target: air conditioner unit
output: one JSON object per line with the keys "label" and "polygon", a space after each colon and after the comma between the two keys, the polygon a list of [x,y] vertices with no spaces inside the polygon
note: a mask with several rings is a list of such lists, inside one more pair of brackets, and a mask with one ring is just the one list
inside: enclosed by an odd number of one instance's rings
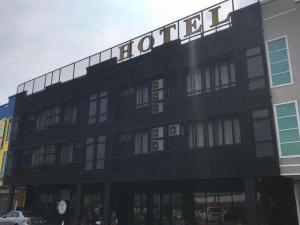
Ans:
{"label": "air conditioner unit", "polygon": [[153,91],[152,94],[152,100],[153,102],[163,100],[163,96],[164,98],[163,94],[164,94],[163,90],[159,90],[157,91]]}
{"label": "air conditioner unit", "polygon": [[154,139],[163,138],[164,136],[164,127],[156,127],[158,128],[153,128],[152,131],[152,139]]}
{"label": "air conditioner unit", "polygon": [[171,124],[173,125],[169,125],[168,128],[168,132],[169,136],[177,136],[181,134],[180,125],[178,124]]}
{"label": "air conditioner unit", "polygon": [[154,140],[156,141],[152,141],[152,143],[151,147],[152,151],[163,151],[164,149],[164,140]]}
{"label": "air conditioner unit", "polygon": [[152,103],[152,113],[158,113],[163,112],[163,102],[155,102],[157,103]]}
{"label": "air conditioner unit", "polygon": [[152,90],[155,91],[153,90],[158,90],[163,88],[163,79],[160,79],[152,81]]}

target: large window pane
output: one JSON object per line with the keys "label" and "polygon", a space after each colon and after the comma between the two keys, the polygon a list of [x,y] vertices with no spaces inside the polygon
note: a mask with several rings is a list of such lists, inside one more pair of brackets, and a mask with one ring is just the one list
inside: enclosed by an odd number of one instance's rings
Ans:
{"label": "large window pane", "polygon": [[201,93],[202,87],[202,76],[200,72],[199,71],[195,73],[194,72],[194,77],[195,85],[194,83],[195,90],[195,94]]}
{"label": "large window pane", "polygon": [[214,135],[213,128],[213,124],[214,123],[210,122],[208,124],[208,139],[209,145],[210,147],[214,146]]}
{"label": "large window pane", "polygon": [[300,154],[300,150],[298,150],[299,145],[300,141],[300,137],[298,123],[299,123],[298,118],[296,107],[296,105],[293,101],[292,103],[288,103],[279,105],[276,106],[276,113],[275,113],[277,121],[278,129],[277,131],[279,136],[279,140],[281,148],[281,155],[284,156],[298,155]]}
{"label": "large window pane", "polygon": [[286,38],[281,38],[276,40],[268,42],[268,49],[269,63],[271,71],[271,76],[272,84],[273,86],[277,86],[291,83],[292,81],[290,71],[288,53],[286,41]]}
{"label": "large window pane", "polygon": [[196,144],[197,142],[196,146],[199,147],[204,147],[204,127],[202,123],[198,123],[196,127]]}
{"label": "large window pane", "polygon": [[298,124],[297,117],[296,115],[294,116],[292,116],[281,118],[278,119],[278,126],[280,130],[287,129],[289,129],[298,128]]}
{"label": "large window pane", "polygon": [[224,123],[224,132],[225,144],[233,144],[233,133],[232,120],[225,120]]}
{"label": "large window pane", "polygon": [[219,146],[223,145],[223,134],[222,121],[216,121],[215,124],[215,137],[216,145]]}
{"label": "large window pane", "polygon": [[254,122],[255,137],[255,141],[259,141],[270,140],[272,139],[271,128],[271,124],[269,119],[267,120],[259,120]]}
{"label": "large window pane", "polygon": [[220,67],[221,73],[220,71],[221,75],[221,85],[225,87],[227,87],[229,83],[229,74],[228,67],[227,63],[223,63],[225,62],[221,63]]}
{"label": "large window pane", "polygon": [[264,75],[263,59],[262,56],[254,56],[256,57],[249,58],[248,57],[247,62],[248,78],[250,78],[259,77]]}
{"label": "large window pane", "polygon": [[240,126],[239,119],[234,119],[233,121],[234,131],[234,135],[235,143],[237,144],[241,143],[240,128]]}

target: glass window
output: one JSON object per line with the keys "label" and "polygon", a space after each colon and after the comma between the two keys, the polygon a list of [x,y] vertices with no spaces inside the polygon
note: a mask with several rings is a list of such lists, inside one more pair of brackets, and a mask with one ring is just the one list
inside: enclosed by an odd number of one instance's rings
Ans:
{"label": "glass window", "polygon": [[32,157],[32,161],[31,161],[33,166],[37,166],[38,165],[54,163],[56,160],[56,149],[54,145],[50,145],[46,146],[42,146],[37,149],[33,151]]}
{"label": "glass window", "polygon": [[88,122],[89,124],[94,123],[96,122],[97,106],[97,101],[96,96],[98,95],[92,95],[91,97],[90,95],[89,108],[89,118]]}
{"label": "glass window", "polygon": [[261,141],[270,140],[272,139],[271,128],[271,124],[269,119],[265,119],[267,120],[260,120],[254,121],[254,125],[255,141]]}
{"label": "glass window", "polygon": [[219,89],[220,85],[220,77],[219,68],[219,64],[216,64],[214,68],[214,72],[215,84],[215,89]]}
{"label": "glass window", "polygon": [[253,57],[247,59],[248,77],[249,78],[251,78],[260,77],[264,75],[263,59],[261,55]]}
{"label": "glass window", "polygon": [[108,101],[107,92],[102,92],[101,94],[100,92],[99,99],[99,122],[103,122],[107,120],[108,105]]}
{"label": "glass window", "polygon": [[253,121],[254,127],[254,137],[256,144],[256,157],[267,157],[272,156],[274,155],[272,139],[272,130],[271,121],[269,117],[269,110],[267,109],[260,109],[252,112]]}
{"label": "glass window", "polygon": [[261,47],[259,46],[252,48],[246,50],[246,57],[251,57],[252,56],[261,54]]}
{"label": "glass window", "polygon": [[67,106],[64,108],[64,112],[63,119],[64,123],[75,123],[77,119],[77,106],[75,105],[69,105],[71,106]]}
{"label": "glass window", "polygon": [[247,73],[249,85],[249,90],[254,90],[264,88],[266,84],[265,81],[264,60],[263,59],[261,48],[262,47],[258,46],[246,50],[246,55]]}
{"label": "glass window", "polygon": [[223,134],[222,121],[220,120],[216,121],[215,122],[215,137],[216,145],[219,146],[223,145]]}
{"label": "glass window", "polygon": [[273,87],[281,85],[288,84],[292,83],[291,70],[290,72],[289,61],[287,46],[287,41],[285,37],[273,41],[269,41],[267,45],[268,49],[269,62],[271,77],[272,85]]}
{"label": "glass window", "polygon": [[206,68],[205,75],[205,85],[206,85],[205,87],[207,92],[209,92],[211,88],[211,77],[210,68],[208,68],[210,67]]}
{"label": "glass window", "polygon": [[140,131],[135,134],[135,154],[143,154],[148,153],[148,149],[149,143],[148,144],[149,138],[149,136],[147,131]]}
{"label": "glass window", "polygon": [[160,195],[158,194],[154,194],[153,197],[153,211],[152,209],[153,215],[153,225],[160,225],[160,218],[161,206]]}
{"label": "glass window", "polygon": [[163,225],[171,225],[170,217],[171,207],[171,198],[170,194],[162,194],[161,198],[162,198],[161,212],[162,224]]}
{"label": "glass window", "polygon": [[106,137],[104,136],[99,136],[98,139],[97,150],[97,154],[96,169],[102,169],[104,168],[105,158],[106,141]]}
{"label": "glass window", "polygon": [[134,225],[147,225],[147,213],[148,209],[147,204],[148,203],[147,196],[146,194],[134,194],[133,211],[134,221]]}
{"label": "glass window", "polygon": [[92,170],[93,168],[94,149],[94,140],[95,142],[94,138],[88,138],[86,141],[86,148],[85,165],[85,169],[88,170]]}
{"label": "glass window", "polygon": [[224,87],[225,88],[229,86],[229,73],[228,64],[224,62],[223,61],[220,65],[220,71],[221,79],[221,83],[222,87]]}
{"label": "glass window", "polygon": [[235,68],[235,66],[233,62],[231,60],[230,65],[230,77],[231,85],[234,86],[236,81]]}
{"label": "glass window", "polygon": [[259,109],[261,110],[257,110],[253,111],[253,119],[257,119],[269,117],[269,113],[268,109]]}
{"label": "glass window", "polygon": [[61,151],[60,162],[63,163],[67,163],[72,162],[73,158],[73,151],[74,145],[72,144],[64,144],[62,147]]}
{"label": "glass window", "polygon": [[138,87],[136,90],[136,108],[138,108],[145,107],[149,105],[149,91],[148,86],[144,85],[145,86]]}
{"label": "glass window", "polygon": [[237,144],[241,143],[241,139],[240,128],[240,124],[239,119],[235,119],[233,120],[234,136],[235,144]]}
{"label": "glass window", "polygon": [[197,70],[199,71],[194,71],[188,74],[186,78],[187,90],[187,95],[190,96],[196,95],[201,93],[202,91],[202,76],[201,71]]}
{"label": "glass window", "polygon": [[225,145],[232,144],[233,144],[233,131],[232,120],[230,119],[226,120],[224,122],[224,133]]}
{"label": "glass window", "polygon": [[214,146],[214,135],[213,128],[213,124],[212,122],[208,122],[208,142],[210,147]]}
{"label": "glass window", "polygon": [[197,148],[204,147],[205,144],[204,139],[204,126],[202,122],[198,122],[195,124],[191,124],[189,127],[189,139],[188,137],[189,143],[189,148]]}
{"label": "glass window", "polygon": [[277,130],[279,138],[281,153],[282,156],[285,156],[300,155],[300,145],[299,124],[297,112],[297,106],[295,102],[291,102],[293,103],[289,103],[278,105],[276,107],[276,114],[275,112],[277,123]]}
{"label": "glass window", "polygon": [[207,223],[206,222],[206,216],[207,218],[206,211],[206,193],[194,193],[194,217],[195,225],[199,225]]}
{"label": "glass window", "polygon": [[3,177],[5,172],[7,157],[7,151],[6,151],[4,152],[3,153],[2,162],[0,174],[0,177]]}

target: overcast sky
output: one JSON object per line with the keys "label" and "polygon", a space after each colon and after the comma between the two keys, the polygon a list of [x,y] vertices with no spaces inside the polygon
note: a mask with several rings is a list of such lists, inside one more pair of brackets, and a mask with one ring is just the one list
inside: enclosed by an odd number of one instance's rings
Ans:
{"label": "overcast sky", "polygon": [[[7,97],[16,93],[17,85],[35,77],[46,73],[67,64],[93,54],[163,25],[200,10],[221,0],[186,0],[182,1],[174,0],[64,0],[0,0],[0,74],[1,78],[0,83],[0,105],[7,102]],[[238,4],[255,0],[235,0],[237,5]]]}

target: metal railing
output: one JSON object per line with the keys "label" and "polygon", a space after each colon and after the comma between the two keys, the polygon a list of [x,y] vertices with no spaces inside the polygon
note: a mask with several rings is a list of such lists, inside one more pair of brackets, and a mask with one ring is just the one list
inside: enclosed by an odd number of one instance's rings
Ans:
{"label": "metal railing", "polygon": [[[117,45],[72,63],[30,80],[18,85],[17,89],[17,93],[26,91],[28,95],[42,91],[47,87],[57,83],[69,81],[86,75],[86,68],[113,58],[117,58],[119,63],[149,52],[151,52],[152,48],[159,46],[164,44],[164,39],[160,31],[165,29],[170,26],[175,25],[176,30],[171,29],[170,40],[180,39],[182,44],[208,35],[227,28],[231,26],[231,19],[225,22],[211,28],[211,24],[206,23],[208,19],[206,18],[211,18],[211,9],[221,6],[226,9],[226,14],[220,12],[220,21],[224,20],[228,14],[235,10],[235,0],[225,0],[216,4],[178,20],[136,37],[130,40]],[[193,33],[192,35],[186,36],[185,20],[191,18],[196,15],[199,15],[202,27],[201,32]],[[146,51],[143,52],[139,51],[137,45],[139,40],[150,35],[155,41],[153,44],[147,43],[152,46]],[[120,60],[120,47],[129,44],[132,46],[132,51],[129,57],[123,60]],[[254,4],[260,0],[252,0]],[[253,4],[251,2],[246,5]]]}

